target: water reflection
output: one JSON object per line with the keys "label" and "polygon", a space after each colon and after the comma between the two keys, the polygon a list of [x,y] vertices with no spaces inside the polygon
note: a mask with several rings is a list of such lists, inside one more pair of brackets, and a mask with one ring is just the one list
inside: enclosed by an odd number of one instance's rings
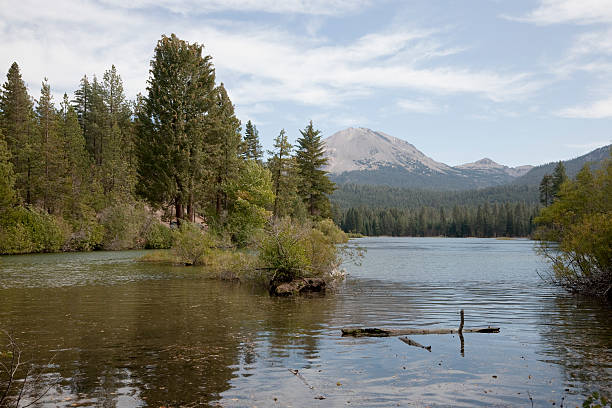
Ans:
{"label": "water reflection", "polygon": [[290,300],[272,299],[252,288],[194,277],[190,279],[142,280],[121,285],[23,289],[17,288],[3,290],[0,306],[0,323],[2,328],[11,331],[24,348],[32,353],[34,361],[42,363],[54,358],[55,365],[50,371],[63,379],[48,396],[48,401],[84,401],[93,400],[104,406],[154,404],[173,406],[197,403],[206,405],[218,400],[221,394],[230,387],[230,380],[238,375],[247,375],[257,359],[257,350],[263,344],[272,361],[285,359],[293,352],[298,359],[317,360],[319,352],[316,333],[324,326],[335,298]]}
{"label": "water reflection", "polygon": [[541,330],[543,348],[541,352],[542,358],[562,367],[567,383],[578,391],[588,394],[593,391],[602,391],[608,395],[612,395],[612,306],[601,302],[565,295],[561,295],[549,301],[549,313],[541,313],[542,319],[538,326]]}

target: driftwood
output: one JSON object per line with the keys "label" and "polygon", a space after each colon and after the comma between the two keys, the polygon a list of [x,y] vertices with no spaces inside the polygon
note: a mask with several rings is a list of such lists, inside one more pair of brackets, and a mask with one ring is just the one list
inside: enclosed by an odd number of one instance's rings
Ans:
{"label": "driftwood", "polygon": [[371,337],[384,337],[406,335],[417,335],[440,334],[459,334],[461,338],[463,333],[499,333],[501,328],[495,327],[491,327],[464,329],[464,313],[461,309],[461,320],[459,329],[392,329],[370,328],[341,328],[342,336],[349,336],[360,337],[364,336]]}
{"label": "driftwood", "polygon": [[431,346],[424,346],[417,342],[407,337],[400,337],[399,339],[403,342],[409,345],[422,348],[427,350],[427,351],[431,352]]}
{"label": "driftwood", "polygon": [[[369,328],[342,328],[341,331],[343,336],[365,337],[384,337],[406,335],[417,335],[440,334],[457,334],[459,333],[458,329],[391,329]],[[500,333],[500,328],[496,327],[487,327],[485,328],[462,329],[462,333]]]}

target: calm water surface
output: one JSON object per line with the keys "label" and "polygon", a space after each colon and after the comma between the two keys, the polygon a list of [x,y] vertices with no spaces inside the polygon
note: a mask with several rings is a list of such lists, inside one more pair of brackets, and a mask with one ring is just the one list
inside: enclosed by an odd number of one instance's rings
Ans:
{"label": "calm water surface", "polygon": [[[204,279],[197,269],[141,264],[134,261],[143,252],[107,252],[1,257],[0,262],[0,328],[12,332],[32,361],[44,369],[42,382],[57,383],[38,406],[225,406],[229,407],[446,406],[531,406],[530,395],[535,406],[578,406],[590,391],[599,390],[612,394],[612,308],[596,302],[577,299],[544,284],[536,273],[546,268],[533,251],[533,241],[521,240],[408,238],[371,238],[355,241],[369,250],[361,267],[346,265],[350,277],[332,296],[296,299],[273,299],[254,287]],[[460,339],[451,335],[412,336],[415,341],[432,346],[432,353],[405,344],[396,338],[341,338],[339,329],[344,326],[409,327],[457,327],[460,309],[465,309],[467,326],[500,326],[500,334],[466,334],[464,356],[460,352]],[[299,377],[288,370],[299,370]]]}

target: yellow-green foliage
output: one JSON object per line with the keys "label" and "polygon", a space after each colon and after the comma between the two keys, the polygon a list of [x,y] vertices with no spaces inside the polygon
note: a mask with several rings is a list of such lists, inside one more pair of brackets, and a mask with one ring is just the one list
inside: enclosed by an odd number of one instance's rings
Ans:
{"label": "yellow-green foliage", "polygon": [[317,222],[315,226],[320,231],[335,244],[342,244],[348,242],[348,235],[343,231],[330,219],[324,219]]}
{"label": "yellow-green foliage", "polygon": [[581,170],[574,181],[570,180],[563,184],[557,200],[542,210],[541,215],[535,220],[539,225],[537,238],[541,240],[540,251],[551,260],[557,283],[573,291],[583,292],[612,298],[612,198],[612,159],[610,159],[602,169],[592,173],[587,166]]}
{"label": "yellow-green foliage", "polygon": [[69,227],[61,219],[48,214],[33,208],[15,207],[6,210],[0,214],[0,253],[5,254],[16,254],[38,252],[55,252],[59,251],[66,240],[69,232]]}
{"label": "yellow-green foliage", "polygon": [[166,249],[159,249],[161,250],[150,251],[138,259],[138,261],[143,262],[155,263],[170,264],[178,264],[178,261],[175,256],[172,250]]}
{"label": "yellow-green foliage", "polygon": [[248,244],[248,240],[254,235],[255,231],[262,229],[272,213],[267,209],[272,205],[274,198],[272,187],[270,171],[261,165],[254,161],[247,161],[244,166],[237,180],[229,184],[228,193],[228,197],[232,204],[230,208],[229,218],[227,229],[231,235],[234,242],[241,246]]}
{"label": "yellow-green foliage", "polygon": [[155,221],[152,216],[146,210],[143,204],[138,202],[131,203],[127,202],[117,202],[103,211],[99,216],[99,221],[105,230],[101,244],[102,249],[115,250],[141,248],[145,247],[147,234],[150,228]]}
{"label": "yellow-green foliage", "polygon": [[225,280],[231,280],[240,279],[245,275],[257,270],[258,264],[258,258],[254,253],[241,250],[223,250],[215,249],[208,254],[205,261],[206,270],[216,277]]}
{"label": "yellow-green foliage", "polygon": [[147,233],[146,237],[146,241],[145,248],[150,249],[167,249],[171,247],[172,243],[172,232],[169,227],[161,223],[156,220],[154,220]]}
{"label": "yellow-green foliage", "polygon": [[67,251],[91,251],[101,247],[104,236],[104,227],[98,223],[95,212],[90,207],[82,206],[79,217],[71,221],[72,231],[63,249]]}
{"label": "yellow-green foliage", "polygon": [[[259,259],[263,267],[270,271],[271,280],[275,282],[285,282],[301,276],[319,276],[332,271],[340,262],[338,250],[333,239],[308,223],[300,224],[287,218],[272,222],[261,236],[259,244]],[[339,238],[337,233],[334,238]]]}
{"label": "yellow-green foliage", "polygon": [[216,245],[214,237],[210,234],[205,232],[197,225],[186,221],[182,221],[180,228],[173,232],[173,238],[172,251],[177,261],[186,265],[204,265],[206,257]]}

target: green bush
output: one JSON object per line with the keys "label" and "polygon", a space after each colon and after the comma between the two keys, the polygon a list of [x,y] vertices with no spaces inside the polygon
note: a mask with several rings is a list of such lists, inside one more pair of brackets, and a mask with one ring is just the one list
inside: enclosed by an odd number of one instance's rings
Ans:
{"label": "green bush", "polygon": [[172,250],[178,262],[188,265],[204,265],[207,256],[215,246],[216,242],[212,234],[205,233],[198,225],[182,220],[180,228],[173,232],[173,239]]}
{"label": "green bush", "polygon": [[342,244],[348,242],[348,235],[343,231],[330,219],[324,219],[317,222],[315,226],[321,232],[327,237],[335,244]]}
{"label": "green bush", "polygon": [[172,230],[166,226],[157,221],[154,221],[148,231],[146,238],[145,248],[150,249],[169,249],[172,245]]}
{"label": "green bush", "polygon": [[62,219],[58,218],[33,208],[17,207],[5,210],[0,216],[0,253],[5,254],[18,254],[38,252],[56,252],[61,249],[69,234],[69,227],[64,223]]}
{"label": "green bush", "polygon": [[259,261],[268,272],[267,277],[271,285],[284,282],[288,282],[299,277],[306,277],[323,276],[332,272],[340,263],[340,253],[334,241],[318,229],[313,227],[308,223],[300,224],[288,218],[272,221],[259,240]]}
{"label": "green bush", "polygon": [[108,250],[117,250],[141,248],[145,248],[147,233],[154,221],[152,215],[147,211],[142,203],[129,203],[118,202],[103,210],[99,216],[99,222],[103,227],[104,232],[101,244],[102,248]]}
{"label": "green bush", "polygon": [[91,209],[87,208],[82,210],[80,218],[71,221],[72,231],[68,240],[64,245],[63,250],[68,251],[90,251],[101,248],[104,235],[104,227],[98,223],[95,212]]}

